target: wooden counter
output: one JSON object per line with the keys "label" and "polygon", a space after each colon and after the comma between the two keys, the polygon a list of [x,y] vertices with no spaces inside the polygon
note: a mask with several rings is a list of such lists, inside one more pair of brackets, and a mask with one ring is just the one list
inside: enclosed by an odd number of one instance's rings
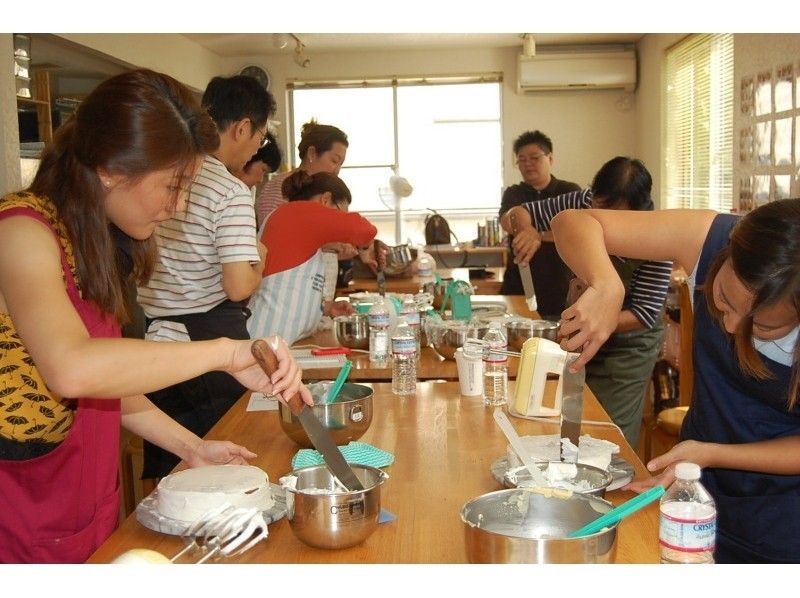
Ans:
{"label": "wooden counter", "polygon": [[[231,562],[252,563],[465,563],[467,558],[460,509],[470,498],[501,488],[490,472],[490,464],[506,454],[506,441],[492,417],[492,410],[483,406],[480,398],[460,397],[457,382],[421,382],[414,397],[393,396],[388,384],[374,384],[374,416],[371,427],[360,440],[395,454],[395,463],[386,469],[390,477],[382,488],[382,507],[397,516],[394,522],[381,524],[362,545],[342,550],[324,550],[307,547],[294,536],[285,517],[269,526],[269,538]],[[251,463],[264,469],[273,482],[290,470],[290,460],[298,449],[280,429],[277,411],[246,412],[246,396],[239,401],[208,434],[208,438],[227,439],[240,443],[259,454]],[[620,523],[617,557],[619,563],[658,563],[658,503],[654,503]],[[171,557],[184,546],[181,538],[152,531],[140,525],[133,514],[90,558],[90,563],[107,563],[126,551],[136,547],[153,549]],[[585,424],[582,432],[620,444],[622,457],[634,466],[638,477],[649,475],[629,445],[613,427]],[[557,433],[557,425],[510,418],[520,435]],[[585,392],[584,419],[609,421],[589,390]],[[608,493],[607,498],[616,505],[631,497],[634,493],[617,491]]]}
{"label": "wooden counter", "polygon": [[[417,368],[418,379],[423,380],[437,379],[446,380],[458,380],[456,363],[452,360],[446,360],[437,354],[432,347],[422,347]],[[391,365],[384,368],[377,368],[370,365],[368,352],[353,352],[349,358],[354,363],[349,377],[350,381],[391,381]],[[505,304],[508,313],[534,318],[539,318],[538,314],[528,310],[523,296],[481,295],[473,295],[473,304],[485,302]],[[295,343],[295,347],[308,346],[333,347],[337,346],[334,330],[326,330],[300,340]],[[307,370],[308,379],[332,379],[336,377],[339,367]],[[509,357],[509,379],[515,379],[518,366],[518,358]]]}
{"label": "wooden counter", "polygon": [[[437,273],[443,278],[450,278],[467,281],[474,287],[477,294],[494,295],[499,294],[503,278],[504,268],[485,268],[494,274],[493,278],[480,279],[469,279],[469,268],[443,269],[437,269]],[[398,293],[417,293],[422,289],[423,281],[417,276],[398,278],[386,277],[386,291]],[[356,278],[350,281],[346,288],[337,289],[337,294],[349,294],[355,292],[377,292],[377,281],[375,277],[369,278]]]}

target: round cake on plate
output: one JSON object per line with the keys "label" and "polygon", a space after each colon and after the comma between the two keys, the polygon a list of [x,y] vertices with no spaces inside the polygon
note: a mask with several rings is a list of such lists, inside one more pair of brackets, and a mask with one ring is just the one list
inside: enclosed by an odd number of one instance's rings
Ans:
{"label": "round cake on plate", "polygon": [[158,485],[157,490],[158,511],[162,516],[181,521],[194,522],[210,511],[226,503],[235,508],[257,508],[263,511],[270,509],[274,504],[267,474],[260,468],[248,465],[213,465],[193,468],[174,473],[163,478]]}

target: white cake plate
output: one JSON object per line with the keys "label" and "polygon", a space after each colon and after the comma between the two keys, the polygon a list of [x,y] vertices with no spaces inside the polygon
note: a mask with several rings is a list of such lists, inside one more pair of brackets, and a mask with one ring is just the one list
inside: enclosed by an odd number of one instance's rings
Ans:
{"label": "white cake plate", "polygon": [[[144,526],[154,531],[172,535],[183,535],[192,522],[187,522],[165,517],[158,512],[158,490],[156,489],[139,503],[135,510],[136,519]],[[273,523],[286,515],[287,511],[284,488],[271,482],[270,487],[274,503],[273,507],[263,512],[264,521],[268,524]]]}

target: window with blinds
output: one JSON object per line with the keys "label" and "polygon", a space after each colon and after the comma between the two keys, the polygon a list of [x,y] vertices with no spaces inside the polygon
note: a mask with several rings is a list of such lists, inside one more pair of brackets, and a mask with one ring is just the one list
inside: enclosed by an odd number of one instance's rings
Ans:
{"label": "window with blinds", "polygon": [[666,208],[708,208],[727,212],[732,208],[733,180],[732,156],[733,118],[733,34],[691,35],[666,51]]}

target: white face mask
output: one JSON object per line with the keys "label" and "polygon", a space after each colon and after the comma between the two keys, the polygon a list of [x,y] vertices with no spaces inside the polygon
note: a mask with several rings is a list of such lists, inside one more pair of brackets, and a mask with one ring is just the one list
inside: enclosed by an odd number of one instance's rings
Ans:
{"label": "white face mask", "polygon": [[771,340],[763,340],[752,337],[753,344],[755,348],[759,353],[772,360],[786,366],[791,366],[794,358],[794,350],[800,331],[800,326],[797,326],[786,335],[780,338]]}

